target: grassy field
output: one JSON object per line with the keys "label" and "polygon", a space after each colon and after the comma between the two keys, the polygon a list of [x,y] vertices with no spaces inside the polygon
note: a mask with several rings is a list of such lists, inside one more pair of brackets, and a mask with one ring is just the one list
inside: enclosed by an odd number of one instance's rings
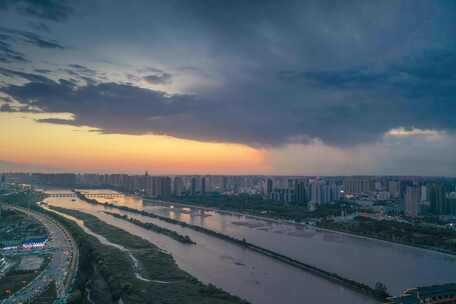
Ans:
{"label": "grassy field", "polygon": [[146,223],[133,218],[126,215],[121,215],[117,213],[114,213],[105,211],[104,213],[105,213],[119,219],[122,219],[129,222],[148,230],[153,231],[157,233],[163,234],[179,242],[186,244],[197,244],[193,241],[192,241],[190,237],[185,235],[185,236],[178,233],[173,230],[168,229],[154,224],[152,223]]}

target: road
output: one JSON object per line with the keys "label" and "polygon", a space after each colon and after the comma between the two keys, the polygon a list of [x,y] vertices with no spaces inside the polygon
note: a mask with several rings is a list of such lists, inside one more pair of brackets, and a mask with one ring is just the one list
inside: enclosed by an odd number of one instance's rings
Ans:
{"label": "road", "polygon": [[48,251],[51,252],[51,260],[45,269],[32,281],[26,286],[8,298],[0,302],[2,304],[9,304],[25,302],[29,301],[38,296],[45,291],[51,282],[54,281],[57,289],[57,297],[60,299],[65,299],[69,292],[77,271],[79,256],[78,248],[76,243],[67,230],[52,218],[44,214],[18,207],[9,206],[9,208],[25,213],[39,221],[47,230],[49,235],[49,240],[46,246]]}

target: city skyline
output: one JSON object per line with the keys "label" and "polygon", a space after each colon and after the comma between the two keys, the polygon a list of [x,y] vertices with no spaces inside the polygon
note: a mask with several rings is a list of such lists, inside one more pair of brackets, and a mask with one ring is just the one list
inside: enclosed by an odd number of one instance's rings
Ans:
{"label": "city skyline", "polygon": [[456,7],[454,2],[402,1],[333,3],[329,1],[249,2],[235,1],[225,4],[202,1],[188,2],[178,1],[131,3],[94,1],[41,1],[21,0],[0,2],[0,130],[0,171],[142,173],[146,170],[155,174],[242,174],[330,176],[335,175],[381,175],[456,176],[456,120],[454,116],[456,108],[456,45],[453,38],[456,26]]}
{"label": "city skyline", "polygon": [[[106,187],[120,191],[162,199],[202,197],[208,199],[223,196],[227,197],[250,196],[256,199],[260,198],[269,202],[304,205],[311,211],[346,200],[357,201],[357,204],[365,205],[370,200],[375,202],[379,205],[392,207],[395,203],[395,208],[388,210],[396,215],[402,213],[408,218],[415,218],[428,215],[456,215],[456,178],[434,177],[392,176],[273,176],[251,175],[238,176],[234,175],[176,175],[172,176],[152,175],[147,171],[141,175],[113,174],[40,173],[8,173],[1,175],[0,182],[4,185],[11,183],[26,185],[32,184],[45,187],[54,186],[74,189],[83,188]],[[380,209],[380,214],[373,215],[377,220],[383,218],[385,210]]]}

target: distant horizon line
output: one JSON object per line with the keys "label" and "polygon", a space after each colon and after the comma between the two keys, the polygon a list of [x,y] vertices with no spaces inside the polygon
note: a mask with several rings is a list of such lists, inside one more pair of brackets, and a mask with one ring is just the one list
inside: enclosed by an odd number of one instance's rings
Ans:
{"label": "distant horizon line", "polygon": [[[360,174],[346,175],[342,174],[332,175],[320,175],[316,174],[310,175],[288,174],[219,174],[221,173],[213,174],[204,174],[200,173],[184,174],[154,174],[146,171],[148,176],[153,176],[157,177],[164,176],[223,176],[246,177],[315,177],[391,177],[414,178],[456,178],[456,176],[434,175],[411,175],[389,174]],[[87,175],[117,175],[140,176],[144,176],[147,174],[131,173],[104,173],[82,172],[60,171],[47,172],[33,171],[0,171],[0,174],[64,174]]]}

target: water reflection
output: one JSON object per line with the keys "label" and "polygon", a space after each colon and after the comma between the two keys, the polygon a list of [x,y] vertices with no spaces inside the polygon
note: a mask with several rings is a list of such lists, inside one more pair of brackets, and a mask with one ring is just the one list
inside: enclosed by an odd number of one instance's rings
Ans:
{"label": "water reflection", "polygon": [[307,227],[242,215],[231,212],[204,211],[200,208],[147,201],[145,203],[140,197],[125,196],[112,200],[118,204],[166,216],[214,230],[240,239],[244,238],[252,243],[278,252],[301,261],[344,276],[373,286],[379,281],[384,283],[392,294],[398,294],[403,290],[411,287],[453,282],[456,277],[456,257],[436,252],[375,240]]}
{"label": "water reflection", "polygon": [[[317,266],[328,271],[335,272],[352,279],[372,285],[379,281],[385,283],[391,293],[398,294],[403,290],[411,287],[453,282],[456,277],[456,257],[437,252],[344,234],[287,223],[282,223],[229,213],[211,212],[211,216],[205,218],[203,223],[194,220],[189,222],[238,238],[244,238],[252,243],[275,251],[309,264]],[[169,205],[147,202],[143,207],[146,211],[151,212],[164,216],[169,216]],[[175,205],[174,210],[179,207]]]}
{"label": "water reflection", "polygon": [[[114,209],[109,211],[131,216],[145,222],[150,222],[176,231],[181,234],[188,235],[198,244],[190,246],[178,242],[165,236],[139,227],[123,220],[115,218],[104,213],[105,208],[101,206],[94,206],[78,200],[72,203],[71,199],[57,198],[49,198],[45,201],[51,205],[79,210],[96,216],[103,221],[146,239],[166,251],[172,254],[179,266],[205,283],[212,283],[227,291],[258,304],[293,303],[376,303],[361,295],[300,270],[267,257],[219,239],[182,227],[154,219]],[[189,221],[203,219],[202,225],[211,217],[190,214],[186,212],[185,217]],[[168,208],[168,216],[173,208]],[[132,202],[122,201],[129,204]]]}

